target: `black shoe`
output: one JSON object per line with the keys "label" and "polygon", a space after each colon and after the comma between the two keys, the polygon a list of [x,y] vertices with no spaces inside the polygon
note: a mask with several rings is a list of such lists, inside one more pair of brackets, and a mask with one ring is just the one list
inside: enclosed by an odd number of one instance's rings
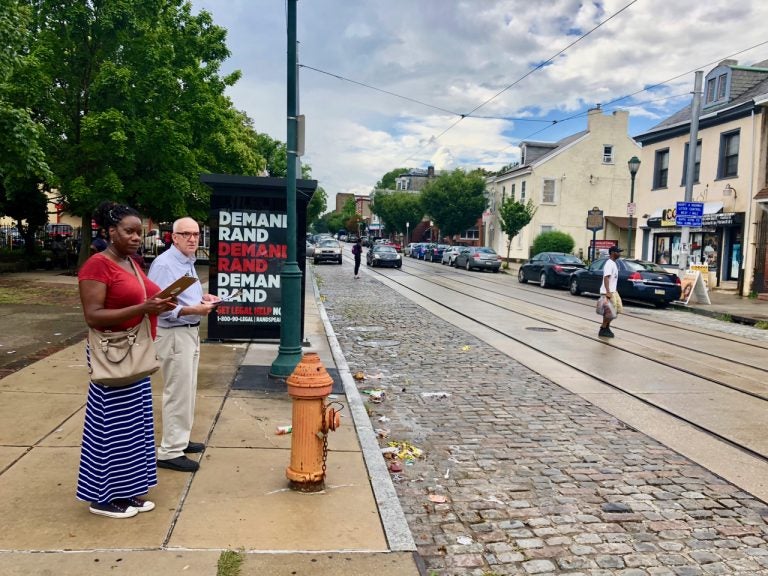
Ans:
{"label": "black shoe", "polygon": [[612,338],[614,337],[614,333],[608,328],[600,328],[598,335],[600,337]]}
{"label": "black shoe", "polygon": [[193,472],[199,470],[199,463],[184,456],[179,457],[167,460],[157,460],[157,467],[183,472]]}
{"label": "black shoe", "polygon": [[201,453],[206,448],[204,443],[190,441],[187,446],[183,451],[185,453]]}

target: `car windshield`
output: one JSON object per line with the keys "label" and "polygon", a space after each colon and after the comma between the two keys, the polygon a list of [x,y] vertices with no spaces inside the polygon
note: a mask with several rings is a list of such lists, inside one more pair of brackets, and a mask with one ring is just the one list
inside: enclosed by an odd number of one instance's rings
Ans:
{"label": "car windshield", "polygon": [[477,249],[477,252],[484,254],[489,254],[494,255],[496,254],[494,250],[490,248],[483,247]]}
{"label": "car windshield", "polygon": [[378,245],[373,248],[374,252],[380,252],[395,253],[397,252],[393,247],[384,245]]}
{"label": "car windshield", "polygon": [[331,239],[325,239],[327,240],[323,240],[320,242],[320,246],[325,247],[339,247],[339,243],[335,240]]}
{"label": "car windshield", "polygon": [[572,255],[568,255],[562,254],[564,255],[553,255],[552,259],[555,263],[562,264],[584,264],[578,257]]}
{"label": "car windshield", "polygon": [[624,263],[627,269],[632,272],[639,271],[647,271],[654,272],[667,273],[668,271],[662,267],[654,263],[649,261],[629,260],[623,260]]}

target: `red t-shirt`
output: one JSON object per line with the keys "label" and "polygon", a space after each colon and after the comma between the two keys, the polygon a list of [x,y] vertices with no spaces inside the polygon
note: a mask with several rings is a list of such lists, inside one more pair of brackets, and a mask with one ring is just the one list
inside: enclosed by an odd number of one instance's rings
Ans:
{"label": "red t-shirt", "polygon": [[[151,297],[162,290],[150,280],[138,266],[136,267],[144,282],[146,289],[146,296],[139,281],[133,272],[125,269],[99,252],[89,258],[78,273],[78,280],[92,280],[105,284],[107,288],[104,306],[108,309],[118,309],[143,303],[146,297]],[[129,320],[110,328],[114,330],[125,330],[137,325],[141,322],[143,316],[137,316]],[[149,315],[152,329],[152,337],[156,338],[157,315]]]}

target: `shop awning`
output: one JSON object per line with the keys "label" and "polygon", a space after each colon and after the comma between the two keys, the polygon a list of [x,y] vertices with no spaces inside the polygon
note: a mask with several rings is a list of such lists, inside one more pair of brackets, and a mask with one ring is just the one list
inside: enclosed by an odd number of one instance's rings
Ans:
{"label": "shop awning", "polygon": [[[629,229],[629,217],[605,216],[605,220],[620,229]],[[632,229],[637,229],[638,223],[637,218],[633,218],[632,225]]]}
{"label": "shop awning", "polygon": [[762,202],[768,202],[768,187],[762,189],[754,196],[754,200],[756,200]]}
{"label": "shop awning", "polygon": [[[715,214],[721,212],[723,209],[724,205],[722,201],[715,201],[711,202],[704,202],[703,214]],[[667,208],[658,208],[647,218],[655,218],[661,219],[664,213]],[[675,205],[674,204],[668,207],[671,208]]]}

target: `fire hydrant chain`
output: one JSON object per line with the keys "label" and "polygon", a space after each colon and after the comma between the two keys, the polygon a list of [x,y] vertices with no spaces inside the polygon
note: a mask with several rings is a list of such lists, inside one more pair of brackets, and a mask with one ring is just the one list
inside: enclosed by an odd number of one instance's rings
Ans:
{"label": "fire hydrant chain", "polygon": [[328,433],[329,429],[326,422],[326,413],[327,407],[324,403],[322,406],[321,404],[322,416],[322,432],[323,446],[322,465],[322,469],[323,477],[325,477],[327,465],[328,437]]}

